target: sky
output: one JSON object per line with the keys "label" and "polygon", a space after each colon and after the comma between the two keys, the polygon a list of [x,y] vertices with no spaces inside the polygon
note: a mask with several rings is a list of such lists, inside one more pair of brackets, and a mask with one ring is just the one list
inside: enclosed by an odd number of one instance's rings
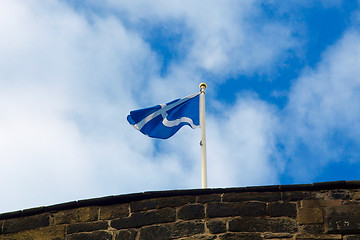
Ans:
{"label": "sky", "polygon": [[200,82],[206,82],[206,117],[208,188],[221,188],[281,184],[302,184],[327,181],[360,179],[360,1],[319,0],[315,1],[207,0],[140,0],[132,1],[110,0],[97,1],[93,0],[0,0],[0,180],[1,186],[0,213],[90,198],[151,191],[201,188],[201,166],[200,129],[192,129],[186,126],[168,140],[153,139],[143,135],[127,123],[126,118],[130,111],[163,103],[198,92]]}

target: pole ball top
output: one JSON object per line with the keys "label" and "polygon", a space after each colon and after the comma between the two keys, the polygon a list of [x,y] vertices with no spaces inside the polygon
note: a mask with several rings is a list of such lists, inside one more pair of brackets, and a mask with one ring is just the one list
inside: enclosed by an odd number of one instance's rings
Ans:
{"label": "pole ball top", "polygon": [[202,88],[206,89],[207,87],[206,83],[200,83],[199,87],[202,89]]}

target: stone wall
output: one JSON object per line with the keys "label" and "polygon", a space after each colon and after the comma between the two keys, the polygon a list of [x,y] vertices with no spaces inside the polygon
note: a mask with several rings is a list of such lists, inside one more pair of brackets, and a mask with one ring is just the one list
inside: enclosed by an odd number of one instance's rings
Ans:
{"label": "stone wall", "polygon": [[330,240],[338,239],[349,240],[360,240],[360,182],[356,181],[348,182],[340,182],[320,183],[305,185],[272,186],[239,188],[171,191],[142,193],[85,200],[9,213],[0,214],[0,240],[29,240],[34,239],[39,240],[46,239],[59,240],[63,239],[72,240],[120,240],[181,239],[185,240],[196,239],[208,240],[212,239],[227,240],[257,240],[264,239],[283,240],[292,239],[311,240],[315,239]]}

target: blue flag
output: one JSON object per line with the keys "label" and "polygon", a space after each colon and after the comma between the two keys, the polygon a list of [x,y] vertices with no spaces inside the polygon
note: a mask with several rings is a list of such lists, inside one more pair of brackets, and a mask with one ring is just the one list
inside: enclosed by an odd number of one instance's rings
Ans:
{"label": "blue flag", "polygon": [[149,137],[165,139],[169,138],[175,134],[181,127],[187,125],[191,127],[191,128],[195,128],[200,125],[199,122],[199,93],[198,93],[179,99],[178,99],[165,104],[157,105],[153,107],[143,109],[131,111],[127,118],[128,122],[141,132]]}

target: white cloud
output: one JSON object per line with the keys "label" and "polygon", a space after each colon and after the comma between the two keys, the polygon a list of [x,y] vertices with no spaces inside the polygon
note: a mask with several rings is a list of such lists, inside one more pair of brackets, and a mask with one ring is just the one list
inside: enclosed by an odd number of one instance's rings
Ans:
{"label": "white cloud", "polygon": [[264,21],[262,17],[261,2],[253,0],[239,2],[237,1],[213,1],[210,3],[207,1],[165,1],[160,0],[156,2],[144,0],[131,3],[108,0],[107,5],[110,11],[117,11],[125,14],[131,22],[141,25],[142,22],[152,22],[146,27],[161,26],[172,20],[183,24],[186,42],[191,42],[191,46],[187,43],[188,53],[180,66],[182,69],[202,70],[217,74],[222,77],[227,75],[242,74],[250,74],[256,71],[269,71],[271,67],[280,60],[286,50],[297,46],[297,41],[292,35],[292,30],[288,26],[269,20]]}
{"label": "white cloud", "polygon": [[[0,181],[9,183],[2,188],[8,195],[2,199],[2,211],[5,211],[94,196],[104,192],[97,182],[106,176],[110,183],[122,178],[121,184],[116,184],[119,192],[131,191],[132,184],[125,183],[123,179],[131,179],[127,172],[138,164],[135,159],[144,160],[144,156],[152,153],[153,149],[149,140],[133,134],[125,122],[125,117],[132,104],[132,94],[143,81],[143,73],[150,73],[156,66],[156,60],[147,46],[137,35],[127,32],[119,21],[113,18],[94,18],[94,22],[90,23],[67,6],[56,1],[45,3],[38,1],[2,1],[0,9],[5,13],[0,15],[0,32],[5,34],[0,40],[0,66],[0,109],[2,113],[0,117],[1,167]],[[134,149],[129,146],[141,143],[140,154],[136,154]],[[147,167],[138,167],[145,173],[151,168],[159,165],[150,163]],[[117,193],[110,186],[108,194]],[[151,187],[143,181],[144,189]],[[119,169],[118,173],[108,169]],[[119,173],[123,173],[124,178],[119,177]]]}
{"label": "white cloud", "polygon": [[[178,1],[138,2],[129,2],[118,7],[118,12],[128,17],[137,27],[129,27],[118,15],[76,11],[63,1],[38,1],[2,0],[0,4],[0,109],[0,159],[1,167],[0,182],[7,182],[1,189],[8,194],[1,199],[1,212],[56,203],[84,198],[149,190],[158,190],[172,188],[195,188],[200,186],[200,150],[198,146],[198,131],[182,130],[169,141],[160,142],[149,139],[136,132],[127,123],[125,118],[129,110],[150,103],[159,103],[197,91],[196,82],[200,82],[203,70],[218,74],[250,73],[256,69],[266,68],[278,60],[280,55],[294,44],[290,29],[277,23],[269,23],[253,31],[243,18],[258,14],[256,2],[248,1],[234,7],[232,2],[199,3]],[[277,181],[272,158],[277,120],[271,107],[253,97],[239,98],[239,100],[221,120],[215,120],[215,115],[208,114],[209,185],[213,187],[272,183]],[[171,20],[183,22],[190,31],[190,36],[183,36],[193,40],[182,62],[174,63],[165,77],[160,76],[160,60],[142,36],[138,26],[143,19],[159,24]],[[274,38],[276,43],[268,42],[267,38]]]}
{"label": "white cloud", "polygon": [[[207,114],[206,124],[208,185],[210,187],[227,187],[269,184],[274,184],[278,182],[278,178],[283,169],[283,162],[276,154],[276,137],[279,129],[278,120],[276,116],[276,109],[251,94],[244,94],[239,96],[234,106],[224,105],[218,102],[219,113],[214,115]],[[176,175],[174,185],[178,188],[199,188],[201,180],[201,148],[199,144],[200,138],[200,129],[192,130],[187,127],[185,127],[170,139],[159,142],[159,148],[163,149],[161,154],[170,156],[169,161],[180,161],[179,169],[182,173]]]}
{"label": "white cloud", "polygon": [[360,155],[357,149],[360,145],[360,115],[358,109],[360,109],[360,80],[358,77],[360,73],[360,49],[359,45],[360,39],[359,31],[349,30],[340,41],[327,50],[323,56],[323,60],[318,65],[315,69],[305,71],[293,87],[289,97],[290,100],[286,112],[290,116],[286,119],[287,129],[292,130],[285,133],[287,149],[289,155],[293,161],[292,171],[302,171],[303,174],[298,174],[298,180],[310,180],[320,173],[322,167],[333,161],[356,161]]}
{"label": "white cloud", "polygon": [[225,187],[229,186],[260,185],[274,184],[278,181],[278,177],[282,170],[282,164],[276,155],[276,136],[278,129],[278,121],[275,110],[269,105],[253,96],[241,96],[232,107],[226,106],[222,107],[227,110],[222,112],[223,116],[210,117],[207,127],[208,131],[209,173],[209,181],[212,186],[221,186]]}

